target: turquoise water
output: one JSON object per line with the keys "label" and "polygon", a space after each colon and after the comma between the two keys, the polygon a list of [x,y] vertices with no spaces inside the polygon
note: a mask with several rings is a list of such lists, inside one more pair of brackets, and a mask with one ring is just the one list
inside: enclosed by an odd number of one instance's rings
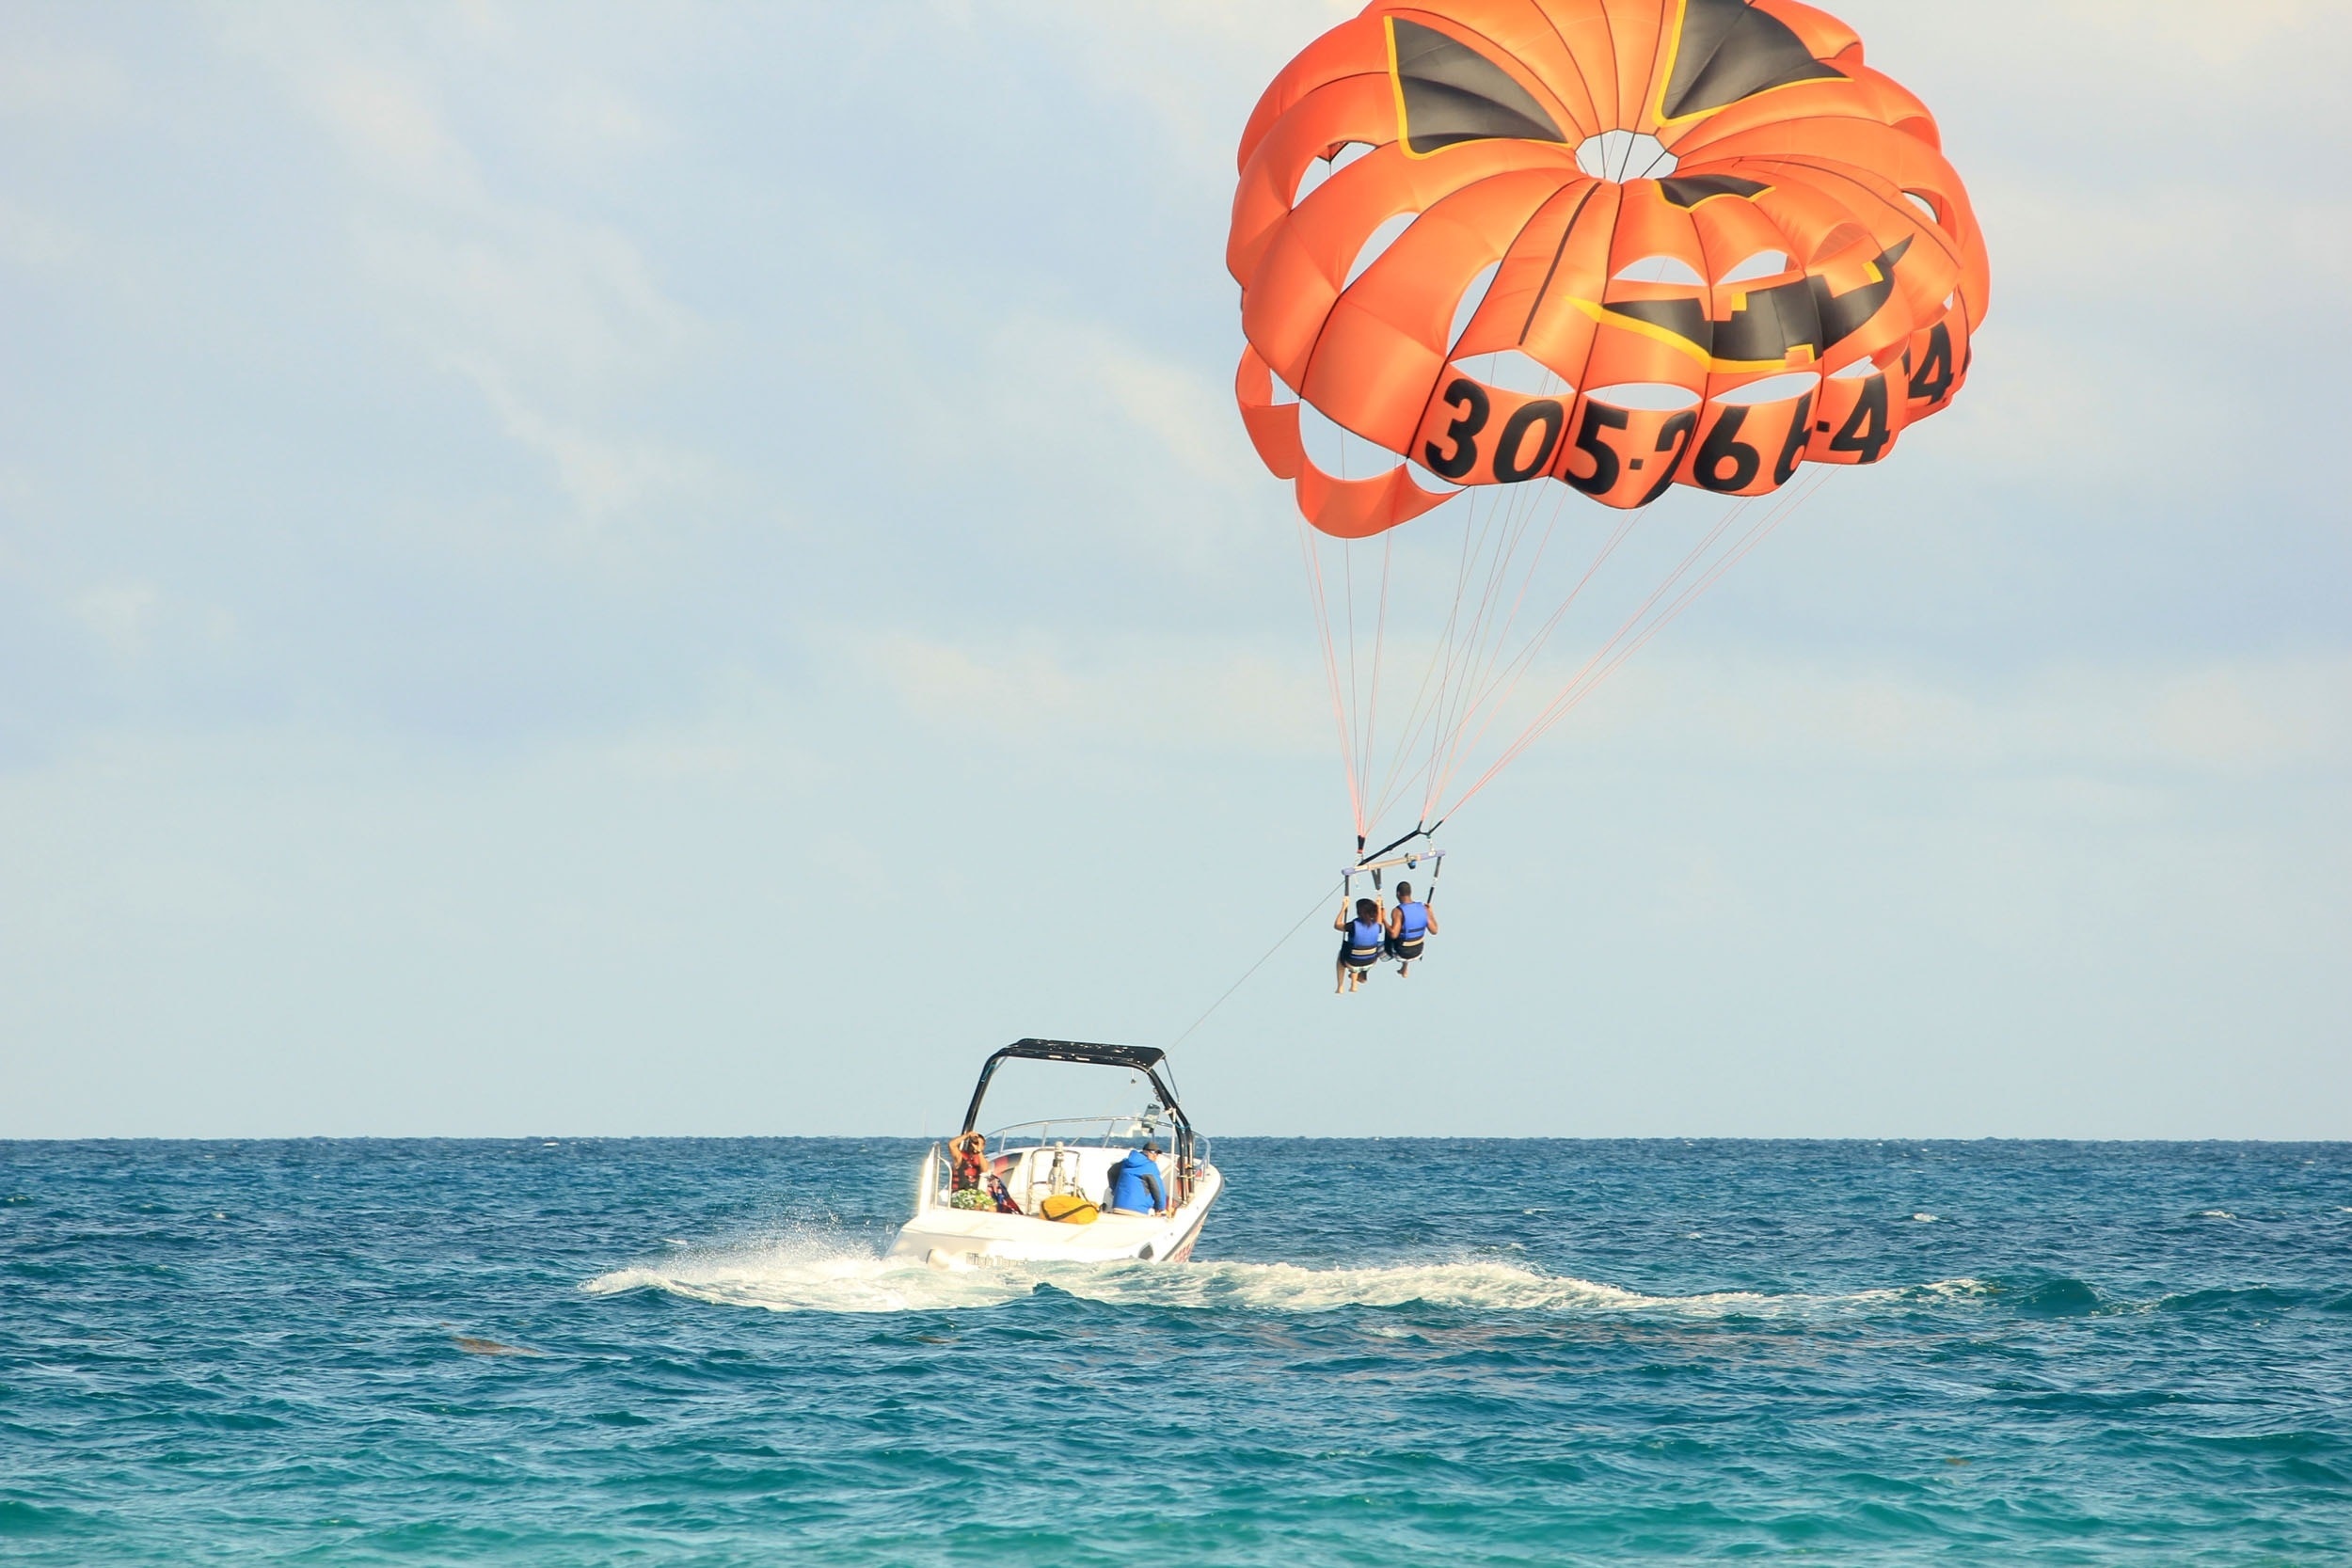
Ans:
{"label": "turquoise water", "polygon": [[910,1196],[918,1145],[901,1140],[534,1141],[0,1144],[0,1560],[14,1563],[1596,1563],[1706,1561],[2294,1564],[2352,1561],[2352,1146],[1225,1141],[1216,1152],[1232,1183],[1194,1263],[946,1275],[877,1259]]}

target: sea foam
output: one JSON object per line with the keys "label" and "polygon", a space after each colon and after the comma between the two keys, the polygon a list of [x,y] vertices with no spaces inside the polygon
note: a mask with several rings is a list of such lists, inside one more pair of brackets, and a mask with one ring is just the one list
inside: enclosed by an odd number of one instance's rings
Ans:
{"label": "sea foam", "polygon": [[1695,1317],[1811,1315],[1935,1304],[1991,1293],[1993,1287],[1967,1277],[1838,1294],[1728,1291],[1678,1295],[1653,1294],[1511,1263],[1472,1259],[1325,1268],[1279,1262],[1117,1263],[987,1263],[976,1268],[941,1271],[918,1259],[884,1258],[868,1247],[818,1237],[790,1237],[729,1247],[701,1248],[607,1273],[582,1284],[595,1295],[650,1290],[718,1305],[791,1311],[886,1313],[997,1307],[1031,1296],[1042,1288],[1113,1307],[1310,1314],[1349,1307],[1423,1307],[1517,1312],[1654,1313]]}

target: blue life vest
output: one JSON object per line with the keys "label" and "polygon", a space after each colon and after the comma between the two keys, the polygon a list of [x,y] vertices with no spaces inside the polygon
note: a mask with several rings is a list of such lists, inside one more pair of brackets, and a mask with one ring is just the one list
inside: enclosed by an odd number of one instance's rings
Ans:
{"label": "blue life vest", "polygon": [[1401,918],[1400,941],[1409,943],[1422,940],[1427,930],[1427,911],[1425,903],[1421,901],[1400,901],[1397,906]]}
{"label": "blue life vest", "polygon": [[1349,941],[1352,953],[1360,956],[1375,956],[1382,950],[1385,942],[1385,931],[1377,922],[1357,920],[1350,923]]}
{"label": "blue life vest", "polygon": [[1152,1189],[1145,1181],[1147,1174],[1165,1190],[1165,1180],[1155,1161],[1138,1149],[1129,1152],[1125,1159],[1112,1168],[1111,1208],[1151,1212],[1155,1206]]}

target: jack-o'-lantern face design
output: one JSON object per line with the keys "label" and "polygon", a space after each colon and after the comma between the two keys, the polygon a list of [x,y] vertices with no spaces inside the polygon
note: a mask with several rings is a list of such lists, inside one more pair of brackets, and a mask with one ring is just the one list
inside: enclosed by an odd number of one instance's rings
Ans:
{"label": "jack-o'-lantern face design", "polygon": [[[1864,63],[1860,40],[1835,20],[1794,0],[1381,0],[1310,46],[1270,85],[1246,130],[1227,261],[1242,288],[1247,349],[1236,386],[1247,423],[1268,467],[1297,483],[1301,510],[1324,531],[1356,537],[1391,527],[1445,499],[1414,480],[1409,463],[1457,485],[1556,478],[1614,506],[1645,504],[1674,482],[1741,495],[1785,483],[1801,461],[1878,462],[1904,424],[1941,409],[1960,385],[1989,288],[1985,252],[1965,195],[1918,101]],[[1298,446],[1296,405],[1275,400],[1275,377],[1327,417],[1399,457],[1386,475],[1345,481],[1319,472]]]}

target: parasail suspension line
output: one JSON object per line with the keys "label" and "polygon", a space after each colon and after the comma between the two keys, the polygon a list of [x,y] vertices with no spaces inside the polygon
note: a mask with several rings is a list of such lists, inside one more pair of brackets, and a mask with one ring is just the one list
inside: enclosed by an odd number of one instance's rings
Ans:
{"label": "parasail suspension line", "polygon": [[[1765,514],[1687,582],[1680,582],[1744,509],[1745,501],[1734,507],[1656,593],[1568,682],[1479,778],[1452,801],[1456,811],[1604,681],[1814,496],[1826,484],[1831,468],[1822,465],[1820,473],[1774,496]],[[1662,609],[1656,608],[1671,593]]]}
{"label": "parasail suspension line", "polygon": [[1316,899],[1289,929],[1279,939],[1181,1033],[1170,1041],[1168,1050],[1182,1043],[1192,1034],[1303,928],[1328,902],[1327,889],[1318,895]]}
{"label": "parasail suspension line", "polygon": [[1297,531],[1309,577],[1311,598],[1322,643],[1328,690],[1345,768],[1351,806],[1360,841],[1365,829],[1364,802],[1354,765],[1355,749],[1353,732],[1345,707],[1331,631],[1331,624],[1323,575],[1308,523],[1302,515],[1297,521]]}

